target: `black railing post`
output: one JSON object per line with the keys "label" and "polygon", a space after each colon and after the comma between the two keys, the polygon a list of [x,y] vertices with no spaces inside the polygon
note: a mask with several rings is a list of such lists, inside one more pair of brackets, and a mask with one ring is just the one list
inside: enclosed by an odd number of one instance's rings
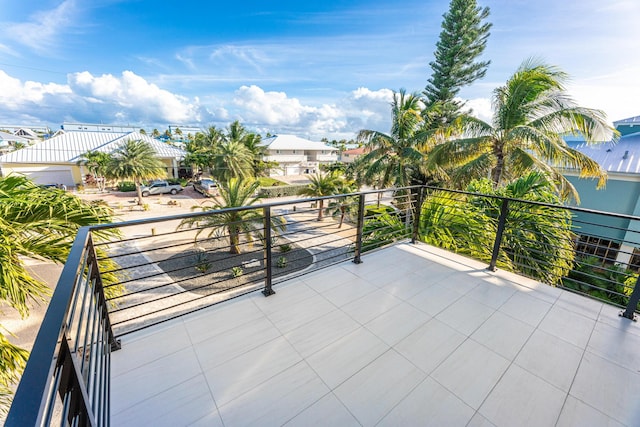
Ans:
{"label": "black railing post", "polygon": [[621,312],[620,316],[636,321],[635,311],[640,301],[640,275],[636,281],[636,282],[625,311]]}
{"label": "black railing post", "polygon": [[494,271],[496,270],[497,259],[498,259],[501,243],[504,230],[508,213],[508,199],[504,198],[502,202],[499,220],[491,260],[487,270]]}
{"label": "black railing post", "polygon": [[271,211],[270,206],[266,206],[263,208],[264,226],[264,251],[265,273],[265,287],[262,292],[265,296],[269,296],[275,294],[272,288],[272,251],[271,228]]}
{"label": "black railing post", "polygon": [[359,198],[359,205],[358,210],[357,229],[356,238],[355,255],[353,261],[354,263],[358,264],[362,263],[361,256],[362,250],[363,230],[364,222],[365,200],[365,195],[360,193]]}
{"label": "black railing post", "polygon": [[416,195],[416,203],[414,209],[413,222],[414,220],[413,227],[413,231],[411,243],[415,244],[418,239],[419,229],[419,225],[421,212],[421,208],[423,201],[423,197],[424,187],[420,187]]}

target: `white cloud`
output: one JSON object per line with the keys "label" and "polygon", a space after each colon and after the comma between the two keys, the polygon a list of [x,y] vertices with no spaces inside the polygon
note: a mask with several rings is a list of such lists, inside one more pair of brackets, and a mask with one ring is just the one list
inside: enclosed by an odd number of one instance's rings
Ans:
{"label": "white cloud", "polygon": [[130,71],[124,71],[120,77],[107,74],[99,76],[94,76],[88,72],[76,73],[69,75],[69,85],[75,94],[83,97],[87,100],[93,99],[119,110],[116,114],[120,117],[135,121],[146,120],[154,122],[165,121],[172,123],[186,123],[197,122],[203,119],[200,106],[197,98],[192,100],[172,93],[148,82],[143,78]]}
{"label": "white cloud", "polygon": [[476,98],[464,101],[465,107],[470,110],[471,115],[475,117],[488,123],[491,123],[493,114],[491,100],[487,98]]}
{"label": "white cloud", "polygon": [[266,92],[258,86],[252,85],[250,86],[242,86],[236,91],[233,102],[239,109],[244,118],[251,122],[278,126],[279,125],[295,125],[300,124],[301,117],[305,114],[312,112],[315,108],[303,106],[297,98],[290,98],[283,92],[278,92],[272,91]]}
{"label": "white cloud", "polygon": [[55,46],[61,33],[74,26],[74,19],[77,13],[77,9],[76,0],[65,0],[53,9],[44,11],[38,11],[32,14],[27,22],[6,24],[3,33],[18,43],[29,47],[40,53],[45,53]]}

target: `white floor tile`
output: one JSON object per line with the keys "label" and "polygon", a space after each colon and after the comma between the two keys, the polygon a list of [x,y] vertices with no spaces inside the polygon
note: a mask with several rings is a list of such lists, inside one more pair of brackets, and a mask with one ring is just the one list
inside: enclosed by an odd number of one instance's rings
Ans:
{"label": "white floor tile", "polygon": [[433,379],[428,377],[382,419],[378,426],[408,426],[419,425],[423,427],[465,426],[472,417],[475,411]]}
{"label": "white floor tile", "polygon": [[595,320],[598,318],[601,308],[602,310],[603,303],[593,299],[590,299],[581,295],[576,294],[566,291],[568,292],[562,292],[555,304],[556,307],[559,307]]}
{"label": "white floor tile", "polygon": [[311,288],[321,294],[334,287],[344,283],[348,283],[358,278],[357,275],[343,268],[329,268],[301,276],[299,279],[305,283]]}
{"label": "white floor tile", "polygon": [[515,294],[516,290],[509,284],[503,284],[499,285],[494,283],[491,283],[487,280],[483,280],[473,289],[465,295],[495,309],[499,308],[502,305]]}
{"label": "white floor tile", "polygon": [[316,295],[298,302],[282,308],[267,315],[270,320],[280,332],[285,333],[301,326],[336,309],[335,305],[330,302],[321,296],[317,294]]}
{"label": "white floor tile", "polygon": [[595,325],[595,320],[583,316],[561,308],[554,306],[547,314],[540,324],[539,329],[562,339],[581,348],[586,348],[587,343]]}
{"label": "white floor tile", "polygon": [[496,426],[485,418],[480,414],[478,413],[477,412],[465,427],[496,427]]}
{"label": "white floor tile", "polygon": [[374,291],[378,290],[378,288],[370,283],[363,279],[356,279],[356,280],[338,285],[323,293],[322,296],[337,306],[340,307],[358,299]]}
{"label": "white floor tile", "polygon": [[552,306],[552,304],[550,303],[534,297],[529,294],[522,292],[516,292],[513,296],[506,301],[499,309],[499,311],[533,326],[538,326],[539,324],[546,315]]}
{"label": "white floor tile", "polygon": [[136,333],[123,337],[121,341],[122,348],[118,351],[112,353],[112,364],[111,375],[115,377],[135,368],[142,366],[148,363],[189,347],[191,346],[191,342],[185,326],[182,322],[174,322],[159,328],[151,328],[147,330],[139,331],[143,334]]}
{"label": "white floor tile", "polygon": [[197,421],[205,416],[213,420],[219,419],[218,412],[207,384],[203,376],[199,375],[184,382],[113,415],[111,421],[112,425],[124,427],[128,426],[137,427],[142,425],[165,426],[169,427],[178,426],[185,426]]}
{"label": "white floor tile", "polygon": [[285,424],[288,427],[319,427],[323,426],[360,427],[361,425],[333,393],[329,393]]}
{"label": "white floor tile", "polygon": [[339,386],[334,391],[335,395],[345,404],[362,425],[374,425],[390,410],[397,404],[417,385],[427,376],[394,350],[389,350]]}
{"label": "white floor tile", "polygon": [[546,427],[554,425],[560,413],[566,395],[562,391],[515,365],[511,366],[484,402],[479,411],[487,420],[499,427]]}
{"label": "white floor tile", "polygon": [[201,341],[246,323],[252,322],[264,317],[263,312],[258,309],[252,302],[250,298],[245,298],[240,300],[232,300],[227,302],[187,317],[184,320],[185,327],[193,343]]}
{"label": "white floor tile", "polygon": [[511,317],[499,311],[495,311],[489,319],[480,326],[471,336],[472,339],[480,343],[504,357],[510,360],[514,358],[534,331],[534,327]]}
{"label": "white floor tile", "polygon": [[570,391],[571,395],[610,417],[630,426],[638,425],[638,415],[640,411],[640,374],[626,369],[587,351],[584,355]]}
{"label": "white floor tile", "polygon": [[259,346],[280,336],[280,333],[268,319],[264,318],[258,321],[242,325],[236,328],[197,343],[193,346],[203,371],[207,370],[233,359]]}
{"label": "white floor tile", "polygon": [[556,427],[573,427],[577,426],[582,427],[623,427],[625,426],[602,413],[569,395],[562,411]]}
{"label": "white floor tile", "polygon": [[227,403],[250,391],[272,377],[298,363],[302,360],[293,347],[283,338],[278,338],[264,344],[229,361],[206,371],[205,375],[209,384],[218,407]]}
{"label": "white floor tile", "polygon": [[382,290],[377,290],[364,296],[341,307],[340,309],[362,325],[374,319],[402,302],[403,301],[390,294]]}
{"label": "white floor tile", "polygon": [[284,334],[285,337],[296,350],[305,358],[322,349],[352,332],[361,327],[357,322],[340,310],[337,309],[327,314]]}
{"label": "white floor tile", "polygon": [[431,372],[455,350],[467,337],[457,331],[436,319],[432,319],[425,324],[417,329],[393,347],[397,350],[397,351],[421,369],[427,374]]}
{"label": "white floor tile", "polygon": [[402,303],[395,306],[366,324],[365,327],[389,345],[394,345],[431,319],[430,316],[407,303]]}
{"label": "white floor tile", "polygon": [[322,350],[315,353],[306,359],[309,364],[318,374],[332,390],[346,380],[363,368],[389,349],[389,346],[366,329],[362,327],[327,346]]}
{"label": "white floor tile", "polygon": [[599,322],[595,327],[588,344],[587,349],[601,357],[614,362],[634,372],[640,372],[640,336],[628,333],[618,328]]}
{"label": "white floor tile", "polygon": [[478,409],[486,397],[510,365],[510,361],[472,340],[466,340],[430,375],[437,381],[474,409]]}
{"label": "white floor tile", "polygon": [[201,369],[195,354],[192,348],[187,348],[151,362],[116,377],[112,377],[111,386],[111,413],[116,414],[159,393],[163,392],[200,374]]}
{"label": "white floor tile", "polygon": [[450,305],[462,297],[461,294],[441,284],[436,284],[422,291],[407,301],[407,302],[431,316],[434,316],[444,310]]}
{"label": "white floor tile", "polygon": [[568,391],[576,373],[583,354],[583,350],[559,338],[539,330],[536,330],[520,352],[514,362],[519,366],[564,391]]}
{"label": "white floor tile", "polygon": [[255,305],[264,313],[268,315],[286,308],[298,303],[308,298],[319,295],[316,291],[311,288],[296,278],[295,282],[282,285],[275,288],[275,294],[266,297],[260,293],[253,293],[251,299]]}
{"label": "white floor tile", "polygon": [[238,398],[218,408],[225,426],[276,426],[284,424],[296,414],[300,412],[329,392],[326,386],[309,367],[305,362],[300,362],[275,376],[258,386],[252,388]]}
{"label": "white floor tile", "polygon": [[414,273],[408,273],[401,275],[396,275],[395,279],[380,287],[387,292],[403,300],[408,300],[435,283]]}
{"label": "white floor tile", "polygon": [[464,296],[453,303],[448,307],[437,315],[435,318],[455,329],[459,332],[469,336],[476,330],[493,314],[495,310],[467,296]]}

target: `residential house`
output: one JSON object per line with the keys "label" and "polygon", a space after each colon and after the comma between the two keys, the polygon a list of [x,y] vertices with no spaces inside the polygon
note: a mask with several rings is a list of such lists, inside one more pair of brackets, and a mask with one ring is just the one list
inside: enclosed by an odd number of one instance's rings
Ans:
{"label": "residential house", "polygon": [[[598,144],[591,144],[575,139],[568,140],[568,144],[597,162],[607,171],[608,179],[605,188],[597,189],[597,181],[579,178],[577,172],[569,171],[564,173],[579,193],[581,208],[613,212],[625,215],[640,216],[640,116],[613,122],[616,128],[622,135],[617,142],[611,141]],[[603,229],[594,225],[589,225],[589,214],[578,214],[577,218],[585,223],[582,227],[582,235],[578,243],[581,250],[589,252],[598,252],[606,258],[623,264],[640,265],[640,223],[626,218],[609,218],[609,224],[612,228]],[[623,245],[619,242],[637,242],[635,246]]]}
{"label": "residential house", "polygon": [[363,155],[365,151],[365,147],[354,148],[345,150],[340,153],[339,157],[339,161],[346,163],[352,163],[356,161],[359,157]]}
{"label": "residential house", "polygon": [[29,145],[32,141],[24,137],[14,134],[6,132],[0,131],[0,153],[5,153],[10,152],[16,149],[16,146],[25,146]]}
{"label": "residential house", "polygon": [[293,135],[277,135],[263,139],[260,145],[265,148],[264,160],[277,162],[279,165],[279,170],[272,169],[272,174],[279,175],[291,175],[310,174],[318,171],[320,164],[326,164],[336,162],[338,159],[337,153],[339,149],[326,145],[321,142],[307,140]]}
{"label": "residential house", "polygon": [[51,138],[21,149],[0,156],[0,171],[4,177],[11,173],[25,175],[38,184],[63,184],[69,188],[74,187],[83,183],[83,179],[89,172],[85,167],[78,164],[82,159],[83,154],[91,151],[112,152],[127,140],[142,140],[150,144],[166,165],[168,176],[178,176],[179,163],[187,153],[179,148],[157,140],[149,136],[135,132],[67,131]]}

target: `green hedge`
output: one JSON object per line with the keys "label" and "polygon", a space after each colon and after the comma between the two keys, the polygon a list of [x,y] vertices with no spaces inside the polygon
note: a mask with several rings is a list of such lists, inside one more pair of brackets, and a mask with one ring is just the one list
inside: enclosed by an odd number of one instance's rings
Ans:
{"label": "green hedge", "polygon": [[274,186],[264,187],[258,187],[258,197],[271,198],[290,196],[298,195],[301,189],[305,188],[308,185],[304,184],[299,184],[295,185]]}
{"label": "green hedge", "polygon": [[135,191],[136,189],[135,183],[130,181],[128,181],[118,182],[117,187],[118,191],[125,192]]}

